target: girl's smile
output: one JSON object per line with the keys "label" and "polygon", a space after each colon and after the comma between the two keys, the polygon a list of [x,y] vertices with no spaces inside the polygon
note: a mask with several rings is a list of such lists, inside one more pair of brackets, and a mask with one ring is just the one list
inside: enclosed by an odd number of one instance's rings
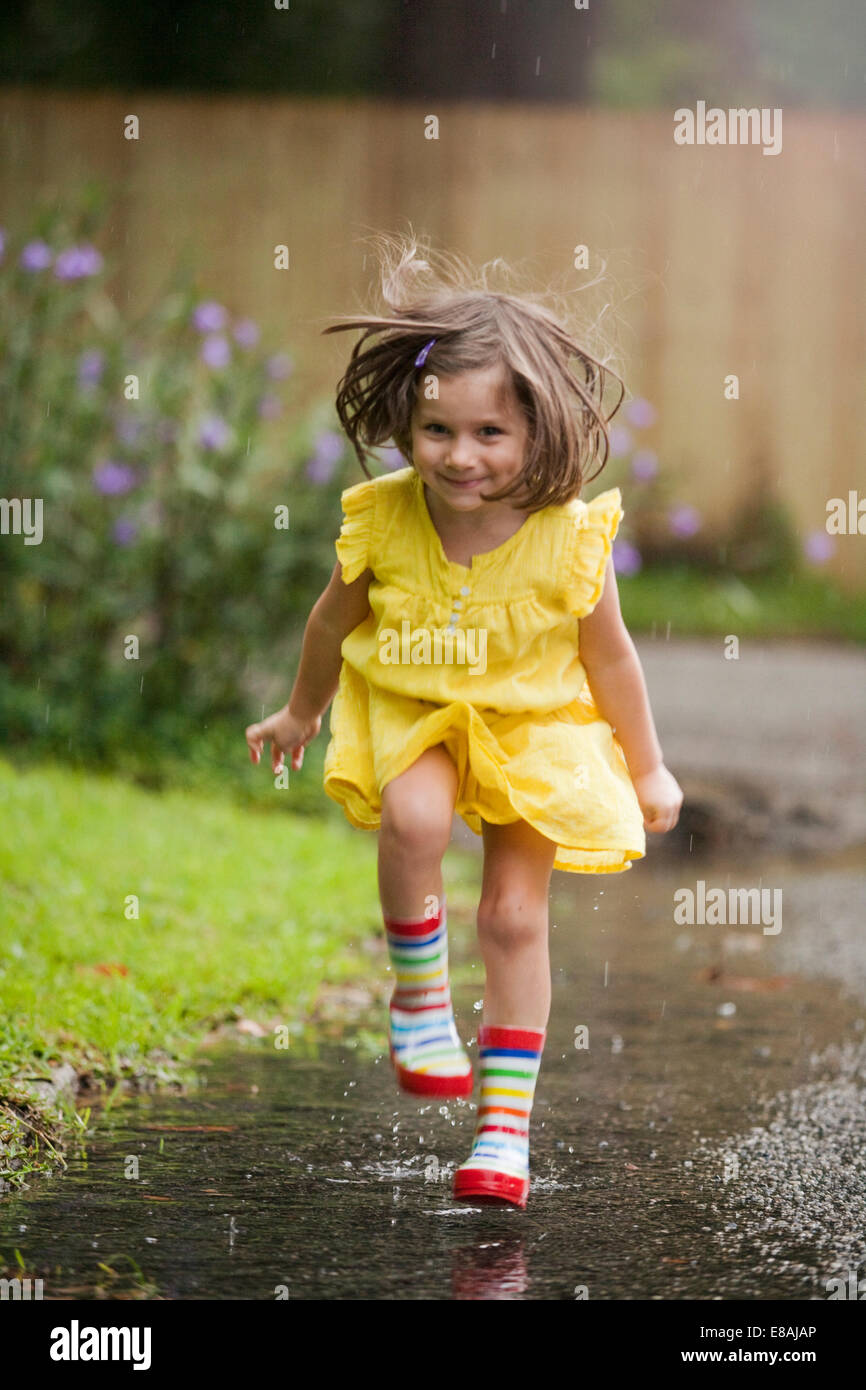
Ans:
{"label": "girl's smile", "polygon": [[522,470],[528,438],[528,422],[501,363],[489,368],[463,371],[452,376],[437,376],[438,399],[428,400],[419,392],[412,415],[412,461],[426,487],[432,517],[444,524],[472,515],[473,534],[480,519],[494,528],[511,523],[517,510],[509,499],[488,503],[482,494],[497,491],[514,480]]}
{"label": "girl's smile", "polygon": [[443,475],[446,483],[450,486],[460,489],[468,489],[478,487],[485,481],[483,478],[453,479]]}

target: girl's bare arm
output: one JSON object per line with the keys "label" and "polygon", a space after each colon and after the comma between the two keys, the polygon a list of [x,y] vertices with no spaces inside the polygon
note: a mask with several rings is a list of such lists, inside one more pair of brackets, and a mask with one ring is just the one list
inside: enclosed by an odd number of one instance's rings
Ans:
{"label": "girl's bare arm", "polygon": [[265,742],[271,743],[271,764],[275,774],[283,768],[283,754],[290,751],[292,768],[297,771],[302,765],[305,746],[319,733],[323,714],[337,690],[342,662],[341,646],[344,638],[365,619],[369,611],[368,590],[373,571],[367,569],[350,584],[343,584],[341,565],[337,562],[327,587],[315,604],[306,624],[299,668],[289,701],[281,710],[246,728],[245,737],[253,764],[260,762]]}
{"label": "girl's bare arm", "polygon": [[611,725],[622,748],[632,777],[638,777],[653,771],[663,764],[663,754],[654,724],[642,668],[635,647],[622,618],[612,558],[608,557],[603,593],[592,612],[579,622],[579,656],[587,675],[592,696],[603,718]]}
{"label": "girl's bare arm", "polygon": [[643,673],[634,645],[622,619],[612,559],[608,557],[602,596],[591,613],[579,622],[579,655],[586,672],[591,692],[599,712],[614,730],[626,760],[646,829],[656,833],[664,833],[676,826],[683,800],[682,789],[665,766],[651,711]]}
{"label": "girl's bare arm", "polygon": [[343,582],[341,566],[337,561],[328,585],[314,605],[306,624],[301,657],[296,678],[287,706],[289,713],[302,722],[312,722],[323,714],[336,693],[342,663],[341,648],[344,638],[367,617],[369,610],[368,590],[373,570],[367,569],[348,585]]}

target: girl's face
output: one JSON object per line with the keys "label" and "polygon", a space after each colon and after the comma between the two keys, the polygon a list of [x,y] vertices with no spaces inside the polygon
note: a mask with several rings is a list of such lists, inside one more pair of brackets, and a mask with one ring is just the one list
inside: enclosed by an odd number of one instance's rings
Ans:
{"label": "girl's face", "polygon": [[426,400],[423,395],[423,372],[411,423],[413,465],[426,485],[453,513],[477,513],[492,516],[493,512],[514,511],[509,499],[487,504],[480,493],[496,491],[518,475],[523,465],[528,438],[528,422],[500,363],[495,367],[462,372],[452,376],[437,376],[439,400]]}

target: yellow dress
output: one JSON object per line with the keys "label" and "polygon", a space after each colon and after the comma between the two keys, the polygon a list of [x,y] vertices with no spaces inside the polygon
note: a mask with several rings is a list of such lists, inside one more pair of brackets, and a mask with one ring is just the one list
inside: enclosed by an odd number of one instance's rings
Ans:
{"label": "yellow dress", "polygon": [[335,546],[346,584],[371,568],[368,617],[343,639],[339,684],[330,713],[330,739],[324,761],[324,789],[355,827],[373,830],[381,824],[381,790],[431,746],[443,743],[460,775],[455,811],[480,836],[482,819],[499,825],[524,819],[556,844],[555,869],[603,874],[624,871],[647,850],[643,819],[621,746],[595,706],[578,653],[579,619],[590,613],[602,594],[606,561],[623,514],[619,488],[611,488],[588,503],[578,499],[530,514],[517,531],[495,549],[473,556],[469,567],[448,560],[430,515],[420,474],[409,466],[342,491],[344,522]]}

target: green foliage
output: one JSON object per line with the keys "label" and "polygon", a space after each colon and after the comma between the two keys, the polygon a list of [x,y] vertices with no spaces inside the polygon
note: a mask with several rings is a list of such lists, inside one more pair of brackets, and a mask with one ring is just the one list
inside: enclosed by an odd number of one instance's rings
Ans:
{"label": "green foliage", "polygon": [[715,637],[732,632],[753,638],[829,637],[866,644],[866,595],[847,596],[822,577],[805,574],[781,576],[762,574],[744,580],[733,574],[701,574],[685,564],[659,565],[618,581],[623,618],[631,633]]}
{"label": "green foliage", "polygon": [[[758,0],[727,0],[719,6],[691,0],[593,0],[582,14],[564,0],[527,0],[523,3],[408,4],[403,0],[285,0],[281,6],[209,5],[205,23],[198,0],[151,0],[146,6],[120,7],[115,0],[88,0],[86,7],[42,0],[35,4],[0,6],[0,78],[6,87],[41,84],[57,90],[171,90],[234,93],[274,92],[342,96],[483,98],[493,88],[503,100],[549,100],[548,75],[566,55],[571,82],[563,97],[584,102],[583,58],[589,73],[591,96],[598,105],[672,108],[703,98],[720,105],[863,107],[863,0]],[[541,57],[541,72],[531,88],[520,82],[523,64],[508,63],[509,47]],[[497,41],[497,61],[485,60]]]}
{"label": "green foliage", "polygon": [[[280,411],[279,382],[292,368],[285,354],[265,354],[256,346],[257,326],[230,315],[198,288],[188,265],[179,266],[166,293],[140,321],[128,324],[101,287],[105,274],[92,244],[105,215],[103,193],[88,187],[72,210],[46,204],[21,236],[10,233],[0,269],[0,498],[25,500],[42,505],[42,540],[30,545],[22,533],[0,536],[0,722],[14,742],[48,740],[76,756],[109,760],[133,742],[147,756],[162,748],[180,753],[186,741],[213,719],[236,720],[240,730],[261,708],[258,672],[284,670],[275,696],[281,704],[288,696],[286,657],[300,642],[299,627],[333,569],[333,533],[321,521],[329,509],[338,528],[340,488],[347,485],[333,447],[318,485],[303,470],[328,420],[321,404],[279,427],[279,453],[267,424]],[[90,263],[86,274],[69,254],[76,246]],[[288,529],[277,529],[278,508],[288,508]],[[44,268],[21,266],[22,250],[33,265],[41,250]]]}
{"label": "green foliage", "polygon": [[862,55],[862,0],[834,0],[831,11],[808,0],[730,0],[724,5],[702,5],[683,0],[617,0],[601,7],[600,34],[595,46],[590,83],[590,98],[600,106],[671,110],[704,99],[710,107],[769,106],[863,109]]}

